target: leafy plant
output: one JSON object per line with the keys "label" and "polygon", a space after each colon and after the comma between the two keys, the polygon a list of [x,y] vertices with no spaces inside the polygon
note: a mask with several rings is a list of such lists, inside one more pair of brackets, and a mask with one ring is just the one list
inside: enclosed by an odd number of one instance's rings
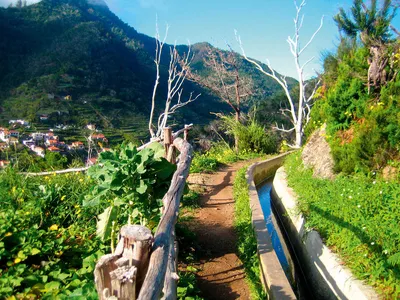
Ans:
{"label": "leafy plant", "polygon": [[107,203],[108,207],[99,215],[99,219],[97,225],[97,234],[103,240],[109,238],[111,231],[111,227],[112,223],[118,220],[123,223],[129,221],[144,224],[154,228],[158,222],[160,215],[161,200],[167,190],[172,175],[176,167],[163,158],[164,150],[160,144],[155,143],[139,152],[134,145],[130,143],[128,144],[122,144],[119,149],[101,153],[98,160],[98,164],[92,167],[88,171],[88,175],[94,180],[95,184],[92,188],[90,194],[86,196],[83,205],[87,207],[99,206]]}
{"label": "leafy plant", "polygon": [[81,210],[82,195],[87,193],[90,182],[83,174],[72,174],[27,178],[19,174],[13,168],[8,168],[0,174],[0,196],[1,200],[0,219],[0,298],[19,299],[50,299],[72,297],[79,297],[87,299],[96,299],[93,278],[93,271],[97,259],[109,249],[95,237],[95,221],[93,217],[93,210]]}
{"label": "leafy plant", "polygon": [[228,133],[236,137],[239,142],[238,146],[240,152],[247,151],[252,151],[250,152],[269,154],[276,153],[278,145],[277,138],[273,133],[268,131],[256,121],[255,117],[250,117],[247,119],[241,121],[243,122],[237,122],[232,116],[228,116],[220,115],[226,128]]}

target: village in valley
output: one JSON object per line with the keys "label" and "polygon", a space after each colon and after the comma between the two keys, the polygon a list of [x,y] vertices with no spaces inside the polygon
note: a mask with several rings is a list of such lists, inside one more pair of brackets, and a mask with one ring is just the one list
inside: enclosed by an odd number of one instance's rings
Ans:
{"label": "village in valley", "polygon": [[[36,131],[31,129],[31,123],[21,119],[16,120],[9,120],[9,126],[5,127],[0,127],[0,155],[0,168],[3,168],[13,162],[13,155],[10,154],[28,150],[29,155],[45,158],[46,153],[59,153],[62,157],[79,158],[84,165],[88,166],[96,164],[98,153],[109,150],[108,145],[108,140],[100,130],[96,129],[96,125],[92,124],[88,124],[82,129],[86,135],[80,140],[70,141],[66,141],[62,130],[67,128],[67,126],[59,125],[47,130],[40,130]],[[41,115],[39,121],[45,121],[46,115]]]}

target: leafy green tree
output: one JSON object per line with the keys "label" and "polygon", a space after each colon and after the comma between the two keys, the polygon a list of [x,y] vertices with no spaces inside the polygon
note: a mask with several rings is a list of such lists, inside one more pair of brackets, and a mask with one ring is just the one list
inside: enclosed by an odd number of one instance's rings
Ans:
{"label": "leafy green tree", "polygon": [[378,0],[372,0],[369,7],[367,7],[363,0],[354,0],[350,15],[342,8],[339,9],[339,13],[333,18],[338,26],[340,31],[353,38],[360,38],[364,45],[369,45],[374,42],[386,42],[391,38],[390,29],[390,24],[395,15],[396,9],[392,7],[392,0],[384,0],[381,8],[378,9],[377,5]]}
{"label": "leafy green tree", "polygon": [[381,9],[377,7],[377,0],[372,0],[369,8],[363,0],[354,0],[350,16],[342,7],[334,18],[338,26],[340,31],[345,33],[349,37],[355,40],[360,39],[364,46],[368,48],[370,52],[368,60],[369,65],[368,74],[368,95],[370,92],[370,87],[373,86],[379,88],[388,80],[387,66],[389,61],[387,54],[387,43],[391,40],[390,24],[394,17],[397,8],[392,6],[392,0],[384,0]]}

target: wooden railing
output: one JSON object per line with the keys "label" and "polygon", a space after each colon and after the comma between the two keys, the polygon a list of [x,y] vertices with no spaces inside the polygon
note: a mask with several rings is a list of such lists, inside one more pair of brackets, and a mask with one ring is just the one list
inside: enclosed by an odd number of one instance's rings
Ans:
{"label": "wooden railing", "polygon": [[[101,300],[116,299],[134,299],[147,300],[160,299],[161,294],[163,299],[176,299],[178,277],[177,272],[177,249],[175,241],[175,224],[177,220],[180,202],[189,172],[193,151],[192,147],[187,141],[188,126],[179,133],[184,132],[184,139],[178,138],[176,133],[172,134],[170,129],[166,128],[164,132],[165,157],[171,162],[177,161],[177,169],[174,174],[168,191],[163,198],[163,212],[154,237],[148,228],[137,225],[124,225],[120,231],[120,239],[114,253],[105,255],[97,263],[94,274],[97,292]],[[177,149],[180,153],[179,158],[175,159]]]}

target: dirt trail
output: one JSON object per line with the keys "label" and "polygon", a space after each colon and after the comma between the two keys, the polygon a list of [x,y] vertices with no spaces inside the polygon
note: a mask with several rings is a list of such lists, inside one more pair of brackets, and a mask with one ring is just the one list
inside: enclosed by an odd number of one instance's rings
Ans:
{"label": "dirt trail", "polygon": [[236,245],[237,237],[234,228],[234,213],[233,182],[236,171],[241,167],[250,162],[239,162],[226,167],[215,173],[211,174],[194,174],[189,177],[189,183],[201,185],[205,189],[200,199],[201,208],[196,211],[194,219],[190,223],[190,229],[197,234],[200,249],[199,254],[200,259],[198,277],[198,285],[204,298],[208,300],[215,299],[250,299],[249,289],[245,280],[245,274],[243,266],[236,254]]}

